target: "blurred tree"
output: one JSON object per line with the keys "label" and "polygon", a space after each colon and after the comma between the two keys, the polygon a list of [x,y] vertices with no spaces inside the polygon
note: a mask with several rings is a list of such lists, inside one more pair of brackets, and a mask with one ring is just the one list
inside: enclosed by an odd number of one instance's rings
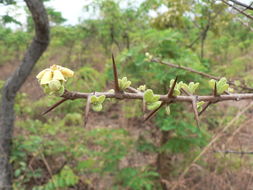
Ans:
{"label": "blurred tree", "polygon": [[10,156],[12,139],[13,127],[15,117],[14,112],[14,104],[16,95],[18,91],[29,75],[32,69],[36,62],[40,57],[47,47],[49,42],[49,28],[47,15],[43,3],[39,0],[25,0],[26,4],[31,12],[35,23],[35,30],[36,34],[24,57],[23,61],[13,74],[9,77],[4,86],[2,90],[2,95],[0,103],[0,153],[0,190],[7,190],[12,189],[12,170],[9,161]]}

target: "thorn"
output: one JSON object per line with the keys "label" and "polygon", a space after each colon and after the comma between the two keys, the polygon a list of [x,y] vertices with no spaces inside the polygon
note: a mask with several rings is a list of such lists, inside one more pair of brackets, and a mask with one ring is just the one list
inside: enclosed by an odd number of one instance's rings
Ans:
{"label": "thorn", "polygon": [[117,70],[115,62],[114,56],[112,53],[112,59],[113,67],[114,81],[114,87],[115,93],[119,93],[120,91],[118,80],[118,77]]}
{"label": "thorn", "polygon": [[154,116],[158,111],[165,103],[166,102],[162,102],[160,106],[151,112],[150,113],[144,120],[145,123],[147,121]]}
{"label": "thorn", "polygon": [[212,103],[213,102],[209,102],[206,104],[205,105],[202,110],[198,113],[198,115],[199,117],[202,113],[203,115],[203,113]]}
{"label": "thorn", "polygon": [[214,96],[218,96],[217,89],[217,83],[215,82],[214,90],[213,94]]}
{"label": "thorn", "polygon": [[182,92],[189,96],[191,96],[191,94],[183,88],[181,88]]}
{"label": "thorn", "polygon": [[64,98],[62,99],[50,107],[44,112],[43,111],[42,115],[45,115],[57,107],[61,104],[65,102],[67,99],[68,101],[68,98]]}
{"label": "thorn", "polygon": [[92,96],[88,96],[86,105],[85,110],[85,116],[84,120],[85,118],[84,122],[84,126],[85,128],[88,121],[88,119],[90,108],[90,103],[91,99],[90,101],[91,97]]}
{"label": "thorn", "polygon": [[176,76],[176,77],[171,88],[169,90],[168,94],[168,98],[169,98],[173,96],[173,92],[177,82],[178,78],[178,76]]}
{"label": "thorn", "polygon": [[193,100],[192,98],[192,105],[194,113],[197,126],[199,129],[199,119],[198,114],[196,100],[196,96]]}

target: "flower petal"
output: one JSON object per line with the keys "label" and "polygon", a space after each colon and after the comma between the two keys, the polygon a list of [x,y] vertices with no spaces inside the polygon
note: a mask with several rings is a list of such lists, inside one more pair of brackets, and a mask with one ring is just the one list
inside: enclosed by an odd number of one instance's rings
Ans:
{"label": "flower petal", "polygon": [[60,70],[65,77],[73,77],[74,73],[73,71],[65,67],[60,67]]}
{"label": "flower petal", "polygon": [[53,71],[53,80],[59,80],[66,81],[61,71],[57,70],[54,70],[56,71]]}
{"label": "flower petal", "polygon": [[47,72],[46,70],[42,77],[40,83],[41,85],[46,84],[47,84],[52,80],[53,74],[51,70],[47,70]]}
{"label": "flower petal", "polygon": [[46,71],[51,70],[49,69],[45,69],[41,71],[41,73],[40,71],[36,77],[38,80],[41,80]]}

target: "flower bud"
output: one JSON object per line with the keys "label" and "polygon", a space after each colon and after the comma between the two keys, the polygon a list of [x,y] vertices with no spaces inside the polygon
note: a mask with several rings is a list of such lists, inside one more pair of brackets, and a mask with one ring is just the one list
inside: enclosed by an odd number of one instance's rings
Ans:
{"label": "flower bud", "polygon": [[51,91],[56,91],[60,90],[60,89],[62,85],[60,81],[58,80],[54,80],[56,79],[52,80],[49,82],[49,87]]}

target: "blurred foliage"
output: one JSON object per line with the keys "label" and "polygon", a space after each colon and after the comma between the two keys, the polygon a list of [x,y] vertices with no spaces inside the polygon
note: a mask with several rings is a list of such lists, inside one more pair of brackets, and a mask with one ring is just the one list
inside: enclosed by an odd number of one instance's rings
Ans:
{"label": "blurred foliage", "polygon": [[[145,0],[139,4],[132,0],[96,0],[84,6],[84,13],[94,15],[81,19],[79,24],[75,26],[69,26],[63,25],[65,21],[61,13],[47,6],[51,28],[51,42],[46,53],[42,56],[35,68],[32,76],[41,70],[53,64],[57,64],[68,67],[75,71],[75,76],[69,80],[65,87],[69,90],[87,92],[103,91],[111,89],[113,76],[111,64],[111,53],[114,52],[120,78],[127,77],[133,87],[137,87],[144,84],[155,93],[167,93],[171,80],[178,76],[180,81],[200,83],[196,94],[211,94],[207,80],[195,74],[156,63],[150,62],[145,54],[179,65],[188,67],[217,76],[226,76],[232,79],[239,79],[252,86],[252,50],[253,35],[249,28],[243,26],[230,12],[226,6],[213,0],[181,0]],[[171,114],[167,116],[164,109],[160,110],[154,119],[148,124],[144,123],[139,119],[143,114],[141,101],[126,101],[106,100],[103,113],[91,113],[97,123],[88,128],[83,128],[84,120],[83,115],[85,100],[68,101],[46,116],[41,115],[42,111],[60,99],[49,96],[41,97],[41,93],[36,86],[36,94],[29,91],[30,86],[22,90],[16,98],[15,110],[17,117],[11,160],[14,171],[14,178],[13,189],[18,190],[28,189],[39,190],[68,189],[83,187],[97,188],[96,183],[103,184],[107,189],[156,190],[162,189],[159,179],[164,177],[158,170],[156,159],[157,155],[179,156],[173,163],[173,170],[166,176],[166,180],[176,178],[209,141],[211,136],[217,129],[219,125],[224,126],[235,112],[234,108],[223,113],[215,107],[210,112],[210,117],[205,117],[201,123],[201,129],[197,128],[190,106],[175,104],[170,105]],[[18,24],[14,18],[5,16],[1,18],[0,29],[0,69],[5,67],[13,69],[16,62],[20,62],[23,55],[33,35],[33,24],[29,13],[27,19],[27,25],[20,24],[23,28],[15,30],[6,27],[6,22],[13,22]],[[229,160],[218,156],[219,164],[216,171],[221,172],[225,170],[225,166],[235,170],[239,169],[238,159]],[[169,138],[166,142],[160,143],[163,134],[169,134]],[[6,5],[16,2],[4,0],[0,3]],[[141,164],[134,164],[136,156]],[[246,22],[246,18],[236,15],[241,19]],[[0,90],[5,82],[0,81]],[[165,163],[163,169],[168,170]],[[154,159],[152,164],[147,161]],[[225,113],[224,119],[220,117]]]}

